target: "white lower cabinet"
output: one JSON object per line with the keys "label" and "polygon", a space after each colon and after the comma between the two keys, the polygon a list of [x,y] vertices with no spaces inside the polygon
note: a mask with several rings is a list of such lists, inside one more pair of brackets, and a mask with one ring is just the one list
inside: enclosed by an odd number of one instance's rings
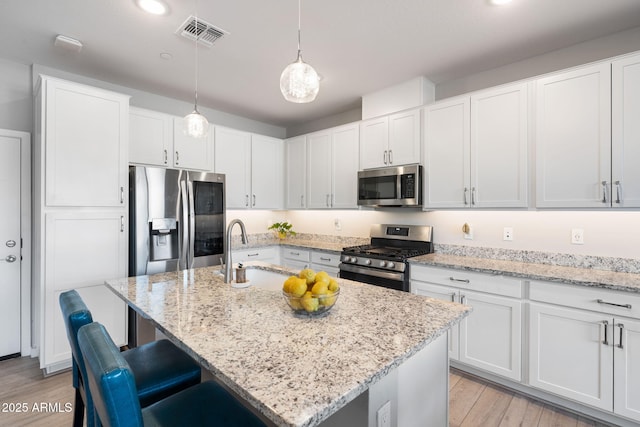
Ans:
{"label": "white lower cabinet", "polygon": [[451,358],[465,364],[517,381],[521,381],[522,339],[522,282],[518,279],[501,276],[455,271],[439,268],[411,266],[411,293],[473,306],[473,312],[454,328],[450,337],[449,350]]}
{"label": "white lower cabinet", "polygon": [[530,282],[530,317],[529,384],[534,387],[640,422],[640,320],[640,296],[628,293],[543,282]]}
{"label": "white lower cabinet", "polygon": [[311,268],[316,271],[323,271],[327,272],[330,276],[334,277],[338,277],[340,260],[340,254],[338,253],[333,254],[325,252],[315,252],[311,252]]}
{"label": "white lower cabinet", "polygon": [[274,247],[265,247],[261,248],[256,248],[241,250],[233,250],[233,263],[252,261],[260,261],[267,262],[273,264],[280,264],[280,252],[278,248]]}

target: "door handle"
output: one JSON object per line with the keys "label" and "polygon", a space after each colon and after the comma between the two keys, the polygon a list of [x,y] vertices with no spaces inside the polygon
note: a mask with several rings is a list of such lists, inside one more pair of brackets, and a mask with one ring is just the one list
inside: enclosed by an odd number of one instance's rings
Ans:
{"label": "door handle", "polygon": [[601,322],[604,327],[604,339],[601,343],[608,346],[609,345],[608,340],[608,326],[609,322],[605,320]]}
{"label": "door handle", "polygon": [[383,154],[383,162],[386,166],[387,162],[387,150],[385,150]]}
{"label": "door handle", "polygon": [[176,155],[175,160],[175,164],[178,165],[179,163],[179,153],[177,150],[175,153]]}
{"label": "door handle", "polygon": [[603,188],[603,196],[602,203],[608,204],[608,185],[607,181],[602,181],[601,184]]}
{"label": "door handle", "polygon": [[468,279],[457,279],[453,277],[449,277],[450,282],[451,281],[467,283],[470,283],[470,280]]}
{"label": "door handle", "polygon": [[472,187],[471,192],[471,205],[474,206],[475,206],[476,202],[475,203],[475,198],[476,188],[474,187]]}
{"label": "door handle", "polygon": [[624,308],[631,309],[633,305],[629,304],[620,304],[608,302],[601,299],[597,299],[596,302],[600,304],[609,305]]}
{"label": "door handle", "polygon": [[119,225],[121,225],[120,230],[122,232],[124,232],[125,224],[124,220],[124,216],[120,216],[120,220],[121,224]]}
{"label": "door handle", "polygon": [[620,204],[622,199],[622,195],[621,194],[622,190],[621,186],[621,182],[618,180],[619,181],[615,181],[614,183],[616,187],[616,198],[615,202],[616,204]]}
{"label": "door handle", "polygon": [[167,164],[168,162],[168,153],[166,149],[163,150],[164,154],[164,164]]}
{"label": "door handle", "polygon": [[455,300],[456,292],[452,292],[454,293],[451,293],[451,302],[455,302]]}
{"label": "door handle", "polygon": [[619,328],[619,342],[617,346],[618,348],[623,349],[623,334],[624,324],[620,323],[619,323],[614,326],[620,327]]}
{"label": "door handle", "polygon": [[256,198],[255,194],[253,194],[252,199],[252,206],[254,206],[255,208],[256,204]]}
{"label": "door handle", "polygon": [[0,262],[5,262],[12,263],[16,261],[17,259],[17,257],[13,255],[9,255],[4,259],[0,259]]}
{"label": "door handle", "polygon": [[468,205],[467,197],[468,189],[469,188],[465,187],[463,193],[463,201],[465,206]]}
{"label": "door handle", "polygon": [[389,163],[390,165],[393,164],[392,150],[389,150],[388,155]]}
{"label": "door handle", "polygon": [[123,204],[124,202],[124,188],[122,185],[120,188],[120,203]]}

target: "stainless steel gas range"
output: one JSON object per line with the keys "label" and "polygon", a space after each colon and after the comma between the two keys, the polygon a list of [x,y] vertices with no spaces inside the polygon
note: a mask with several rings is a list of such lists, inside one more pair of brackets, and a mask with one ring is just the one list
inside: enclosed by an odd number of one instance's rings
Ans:
{"label": "stainless steel gas range", "polygon": [[409,288],[409,259],[418,256],[433,253],[432,227],[428,226],[384,224],[376,224],[371,227],[370,236],[371,244],[342,248],[339,277],[408,292]]}

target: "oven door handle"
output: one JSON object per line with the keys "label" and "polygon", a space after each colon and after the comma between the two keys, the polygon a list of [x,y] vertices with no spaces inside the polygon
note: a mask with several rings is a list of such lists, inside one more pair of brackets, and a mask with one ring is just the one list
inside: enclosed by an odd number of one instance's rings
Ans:
{"label": "oven door handle", "polygon": [[380,270],[371,268],[361,267],[349,264],[341,263],[339,266],[340,270],[369,276],[383,278],[392,280],[403,281],[404,279],[404,273]]}

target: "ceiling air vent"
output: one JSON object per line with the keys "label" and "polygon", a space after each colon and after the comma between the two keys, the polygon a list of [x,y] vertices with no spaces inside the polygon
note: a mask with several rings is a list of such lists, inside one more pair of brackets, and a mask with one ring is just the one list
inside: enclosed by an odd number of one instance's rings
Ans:
{"label": "ceiling air vent", "polygon": [[196,17],[192,15],[184,21],[184,23],[180,26],[176,32],[178,34],[193,41],[197,39],[198,43],[207,47],[211,47],[219,38],[229,33],[199,18],[197,20],[197,28],[196,25]]}

